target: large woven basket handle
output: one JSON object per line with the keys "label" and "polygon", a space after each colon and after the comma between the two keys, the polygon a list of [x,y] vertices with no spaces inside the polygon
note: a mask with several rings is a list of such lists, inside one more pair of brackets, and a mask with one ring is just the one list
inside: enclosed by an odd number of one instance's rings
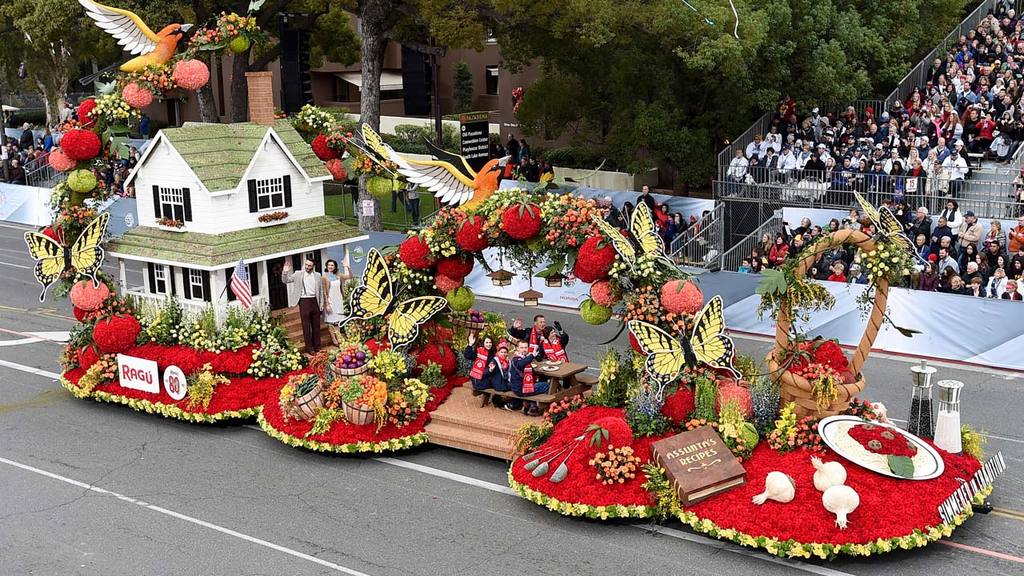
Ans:
{"label": "large woven basket handle", "polygon": [[[859,373],[869,354],[883,322],[885,313],[889,286],[887,280],[883,278],[878,280],[874,293],[873,304],[867,325],[850,363],[850,368],[855,378]],[[870,236],[860,231],[852,230],[839,230],[824,237],[828,243],[814,245],[819,247],[824,246],[829,248],[849,244],[855,245],[867,253],[877,247]],[[780,313],[776,328],[775,346],[776,356],[780,362],[789,346],[789,332],[792,320],[786,313]],[[808,251],[798,263],[793,274],[798,279],[804,278],[809,268],[821,257],[821,251]]]}

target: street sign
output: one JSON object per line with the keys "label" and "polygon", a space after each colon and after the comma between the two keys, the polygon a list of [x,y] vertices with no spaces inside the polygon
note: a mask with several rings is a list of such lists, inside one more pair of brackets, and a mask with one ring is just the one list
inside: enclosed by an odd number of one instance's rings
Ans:
{"label": "street sign", "polygon": [[460,114],[461,154],[474,171],[479,171],[489,159],[490,155],[489,142],[489,113],[485,112]]}

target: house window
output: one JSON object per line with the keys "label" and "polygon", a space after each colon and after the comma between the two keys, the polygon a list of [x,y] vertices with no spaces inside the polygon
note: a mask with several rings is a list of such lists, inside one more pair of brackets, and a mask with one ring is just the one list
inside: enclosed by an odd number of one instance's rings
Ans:
{"label": "house window", "polygon": [[188,292],[191,296],[192,299],[201,300],[207,299],[207,295],[204,292],[204,280],[202,271],[199,270],[189,269],[186,280],[189,284],[189,288]]}
{"label": "house window", "polygon": [[166,266],[157,264],[154,264],[154,284],[152,288],[152,292],[158,294],[168,294],[168,275]]}
{"label": "house window", "polygon": [[485,79],[486,93],[488,95],[499,95],[498,89],[499,67],[497,66],[486,66],[486,75]]}
{"label": "house window", "polygon": [[284,207],[285,203],[284,187],[283,178],[271,178],[271,179],[256,180],[256,186],[257,204],[259,210],[266,210]]}
{"label": "house window", "polygon": [[185,210],[184,193],[182,188],[172,188],[160,187],[158,192],[160,211],[157,218],[168,218],[174,220],[185,221]]}

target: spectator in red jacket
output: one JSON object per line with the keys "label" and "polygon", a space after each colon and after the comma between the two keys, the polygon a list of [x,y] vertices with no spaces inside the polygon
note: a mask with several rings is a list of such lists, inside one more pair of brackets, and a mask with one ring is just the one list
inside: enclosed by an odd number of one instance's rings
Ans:
{"label": "spectator in red jacket", "polygon": [[775,241],[768,255],[769,264],[773,267],[778,267],[782,265],[789,253],[789,246],[786,242],[782,234],[781,233],[776,236]]}

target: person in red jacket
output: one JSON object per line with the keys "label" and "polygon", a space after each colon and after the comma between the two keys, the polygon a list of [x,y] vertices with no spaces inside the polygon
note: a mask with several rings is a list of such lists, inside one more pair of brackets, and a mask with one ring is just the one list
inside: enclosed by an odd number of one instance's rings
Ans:
{"label": "person in red jacket", "polygon": [[467,346],[463,353],[464,357],[472,363],[469,375],[474,391],[481,391],[491,387],[490,379],[486,377],[488,373],[489,362],[493,359],[495,352],[492,338],[486,336],[477,346],[477,339],[476,334],[470,333]]}
{"label": "person in red jacket", "polygon": [[769,264],[773,267],[780,267],[789,255],[789,247],[782,234],[778,234],[776,237],[768,256]]}
{"label": "person in red jacket", "polygon": [[832,273],[827,277],[828,281],[847,283],[847,278],[845,274],[845,268],[843,262],[837,259],[831,266]]}
{"label": "person in red jacket", "polygon": [[974,125],[978,132],[977,136],[972,140],[968,148],[973,153],[984,153],[988,150],[994,138],[994,131],[996,127],[996,123],[992,120],[990,115],[985,113],[982,118]]}

